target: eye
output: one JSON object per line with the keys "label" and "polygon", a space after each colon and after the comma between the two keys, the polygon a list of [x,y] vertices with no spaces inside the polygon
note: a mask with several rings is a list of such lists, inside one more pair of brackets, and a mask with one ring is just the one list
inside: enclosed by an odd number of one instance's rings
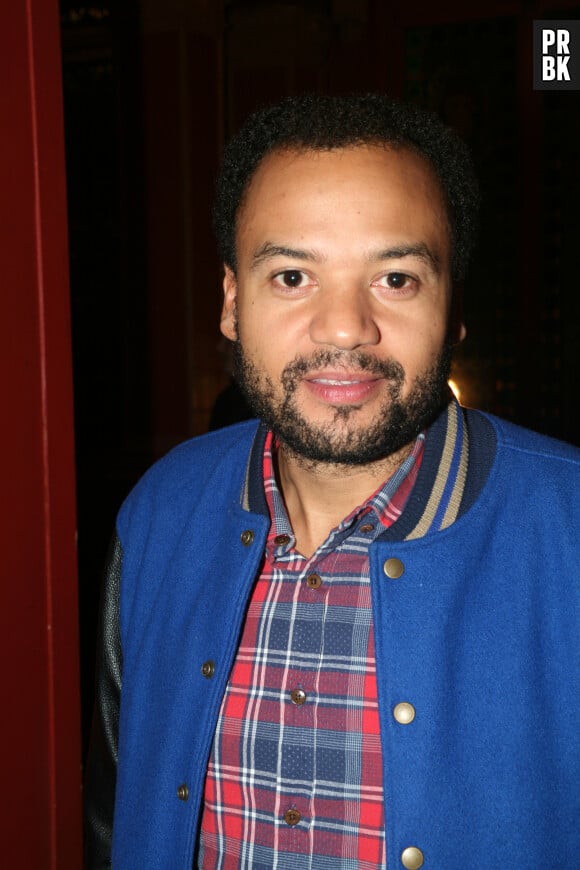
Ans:
{"label": "eye", "polygon": [[387,276],[387,280],[388,286],[398,289],[402,288],[406,284],[409,279],[405,274],[394,272],[396,273],[391,273]]}
{"label": "eye", "polygon": [[288,268],[273,274],[270,279],[271,286],[276,293],[283,297],[292,298],[302,298],[312,292],[317,287],[317,281],[313,276],[303,270],[291,268]]}
{"label": "eye", "polygon": [[398,272],[392,272],[383,277],[385,285],[394,289],[401,289],[413,280],[410,277],[404,273]]}
{"label": "eye", "polygon": [[387,290],[394,291],[395,295],[401,295],[410,294],[416,290],[418,286],[418,280],[406,273],[393,271],[381,276],[371,283],[375,286]]}
{"label": "eye", "polygon": [[290,270],[285,270],[279,273],[274,276],[274,281],[278,284],[290,289],[302,287],[308,282],[308,276],[302,271],[294,269],[288,269]]}

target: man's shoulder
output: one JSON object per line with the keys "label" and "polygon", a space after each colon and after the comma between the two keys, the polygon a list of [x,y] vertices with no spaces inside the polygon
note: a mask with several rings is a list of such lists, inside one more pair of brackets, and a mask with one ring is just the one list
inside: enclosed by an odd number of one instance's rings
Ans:
{"label": "man's shoulder", "polygon": [[177,445],[151,467],[145,476],[163,480],[169,475],[196,474],[202,473],[216,463],[231,460],[245,462],[248,458],[240,453],[243,448],[250,449],[259,423],[257,420],[250,420],[214,430],[190,439]]}
{"label": "man's shoulder", "polygon": [[544,461],[569,464],[580,468],[580,449],[571,444],[534,431],[486,413],[485,417],[494,428],[498,445],[504,449],[526,454],[531,458],[535,457],[539,462]]}
{"label": "man's shoulder", "polygon": [[570,444],[480,411],[467,411],[469,435],[471,478],[476,478],[475,496],[471,494],[471,504],[478,499],[480,492],[489,491],[487,484],[491,481],[502,491],[521,497],[522,491],[530,498],[535,497],[545,503],[548,499],[553,505],[557,503],[577,509],[580,492],[580,449]]}
{"label": "man's shoulder", "polygon": [[142,507],[167,505],[167,509],[176,508],[184,499],[189,503],[202,492],[213,491],[218,498],[226,489],[241,485],[245,476],[251,448],[259,425],[257,420],[249,420],[195,437],[176,446],[149,468],[128,496],[121,510],[121,516]]}

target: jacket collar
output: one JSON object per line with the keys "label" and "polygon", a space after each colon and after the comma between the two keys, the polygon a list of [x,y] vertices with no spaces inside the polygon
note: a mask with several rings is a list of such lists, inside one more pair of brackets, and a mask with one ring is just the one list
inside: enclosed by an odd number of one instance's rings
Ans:
{"label": "jacket collar", "polygon": [[[428,429],[421,468],[405,509],[398,521],[381,535],[379,539],[398,540],[421,538],[425,534],[447,528],[472,504],[486,479],[495,449],[495,442],[490,436],[491,426],[479,412],[467,412],[452,398]],[[241,500],[242,508],[268,517],[263,480],[263,451],[268,428],[261,422],[256,432],[248,458]],[[474,452],[469,432],[474,427],[487,447],[487,451],[480,456],[481,449]],[[478,457],[478,464],[472,469],[475,452]]]}

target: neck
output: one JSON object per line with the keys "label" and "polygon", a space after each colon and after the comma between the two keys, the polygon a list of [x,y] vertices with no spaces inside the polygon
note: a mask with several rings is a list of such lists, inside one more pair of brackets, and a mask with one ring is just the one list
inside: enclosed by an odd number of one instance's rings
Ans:
{"label": "neck", "polygon": [[400,466],[412,450],[412,444],[407,445],[389,456],[363,466],[316,462],[305,459],[294,453],[287,445],[281,444],[277,456],[277,474],[279,484],[296,540],[296,548],[305,556],[310,556],[327,537],[331,530],[336,526],[357,507],[365,502]]}

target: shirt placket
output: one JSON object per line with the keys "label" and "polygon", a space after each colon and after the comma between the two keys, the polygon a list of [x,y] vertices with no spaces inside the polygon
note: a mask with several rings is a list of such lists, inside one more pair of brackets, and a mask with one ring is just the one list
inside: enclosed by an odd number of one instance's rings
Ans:
{"label": "shirt placket", "polygon": [[[294,616],[289,634],[288,663],[283,680],[284,686],[281,696],[281,752],[280,781],[282,785],[293,780],[301,779],[302,787],[292,793],[281,787],[277,809],[279,849],[298,853],[310,850],[306,841],[313,833],[313,827],[316,823],[315,810],[317,796],[311,785],[320,781],[317,766],[316,740],[320,695],[320,679],[324,663],[324,641],[327,629],[327,615],[333,604],[332,570],[324,570],[328,563],[335,561],[342,543],[352,532],[355,517],[338,527],[310,558],[303,557],[293,549],[294,540],[286,530],[274,536],[273,560],[280,569],[295,576],[295,587],[293,596]],[[297,742],[283,737],[299,732],[310,739]],[[367,523],[369,532],[372,524]]]}

